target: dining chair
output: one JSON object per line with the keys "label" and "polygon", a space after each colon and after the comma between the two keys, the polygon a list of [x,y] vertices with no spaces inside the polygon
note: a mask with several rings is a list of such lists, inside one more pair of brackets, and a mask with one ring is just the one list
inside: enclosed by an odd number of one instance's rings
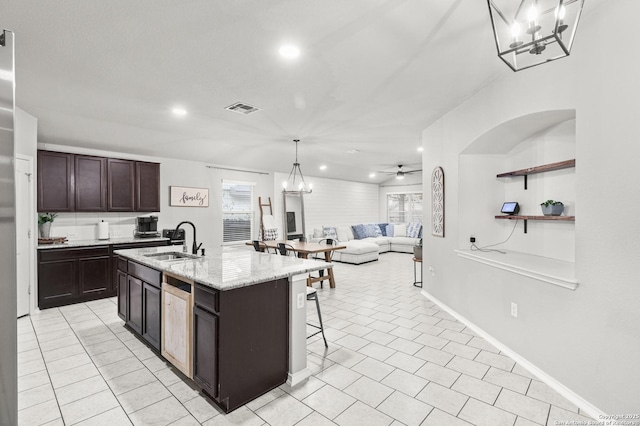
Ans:
{"label": "dining chair", "polygon": [[278,243],[278,251],[280,255],[287,256],[294,256],[296,255],[294,247],[292,245],[284,243]]}
{"label": "dining chair", "polygon": [[318,295],[316,289],[311,287],[307,287],[306,296],[307,301],[315,300],[319,323],[321,325],[317,326],[316,324],[307,323],[307,325],[318,329],[320,330],[306,337],[307,339],[321,333],[324,341],[325,347],[329,347],[328,346],[324,332],[323,322],[322,319],[319,301]]}
{"label": "dining chair", "polygon": [[[325,238],[318,241],[318,244],[325,244],[333,246],[337,246],[337,240],[330,238]],[[315,253],[313,256],[314,259],[319,260],[326,260],[325,253]],[[319,273],[318,278],[324,276],[325,270],[319,270],[318,273]],[[331,261],[333,256],[334,251],[331,251],[329,257],[329,261]],[[320,285],[322,289],[323,287],[324,280],[320,280]],[[309,274],[309,278],[313,278],[311,274]]]}

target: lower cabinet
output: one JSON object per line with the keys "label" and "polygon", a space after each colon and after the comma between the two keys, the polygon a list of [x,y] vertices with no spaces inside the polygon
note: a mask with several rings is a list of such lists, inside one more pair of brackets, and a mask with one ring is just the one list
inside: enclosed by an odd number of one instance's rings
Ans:
{"label": "lower cabinet", "polygon": [[116,292],[111,290],[110,255],[108,246],[91,246],[87,247],[38,250],[38,306],[42,309],[113,296]]}
{"label": "lower cabinet", "polygon": [[285,382],[288,374],[289,322],[289,288],[288,279],[281,279],[220,292],[196,283],[194,295],[194,381],[226,412],[230,412]]}
{"label": "lower cabinet", "polygon": [[142,300],[143,282],[139,279],[132,276],[128,276],[127,281],[127,296],[128,310],[126,324],[139,334],[142,332],[142,321],[143,317],[142,310]]}
{"label": "lower cabinet", "polygon": [[145,282],[143,283],[142,306],[143,320],[142,337],[149,342],[152,346],[158,350],[160,350],[161,335],[161,292],[160,288]]}
{"label": "lower cabinet", "polygon": [[128,326],[148,342],[153,347],[159,351],[161,347],[161,284],[162,272],[138,263],[124,260],[125,259],[117,256],[116,260],[118,267],[117,273],[118,301],[118,313]]}
{"label": "lower cabinet", "polygon": [[196,305],[194,309],[194,344],[193,353],[194,357],[193,368],[193,379],[211,398],[218,398],[218,378],[217,371],[218,367],[217,350],[217,338],[218,316],[212,313],[207,311]]}

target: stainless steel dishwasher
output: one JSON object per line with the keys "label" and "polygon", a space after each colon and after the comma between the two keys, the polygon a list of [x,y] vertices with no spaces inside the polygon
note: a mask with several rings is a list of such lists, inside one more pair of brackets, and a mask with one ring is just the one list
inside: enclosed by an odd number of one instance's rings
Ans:
{"label": "stainless steel dishwasher", "polygon": [[193,363],[192,348],[193,324],[193,281],[180,277],[164,271],[162,287],[162,317],[161,354],[188,377],[192,378]]}

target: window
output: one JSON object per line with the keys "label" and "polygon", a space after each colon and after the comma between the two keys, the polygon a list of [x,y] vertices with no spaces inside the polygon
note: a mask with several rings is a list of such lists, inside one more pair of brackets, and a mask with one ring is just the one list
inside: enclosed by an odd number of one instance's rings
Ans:
{"label": "window", "polygon": [[223,181],[222,186],[222,206],[223,228],[223,243],[227,243],[242,242],[252,240],[254,225],[253,192],[254,183]]}
{"label": "window", "polygon": [[390,223],[403,223],[418,222],[422,223],[423,211],[422,192],[417,193],[393,193],[387,194],[387,218]]}

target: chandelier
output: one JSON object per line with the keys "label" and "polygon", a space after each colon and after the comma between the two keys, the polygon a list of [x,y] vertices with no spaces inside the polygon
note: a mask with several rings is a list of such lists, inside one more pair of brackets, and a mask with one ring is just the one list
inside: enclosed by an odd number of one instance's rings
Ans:
{"label": "chandelier", "polygon": [[298,160],[298,147],[299,139],[294,139],[296,146],[296,154],[295,161],[292,168],[287,180],[283,182],[283,193],[295,193],[299,194],[304,193],[312,193],[312,184],[306,185]]}
{"label": "chandelier", "polygon": [[495,39],[499,57],[514,71],[518,71],[558,59],[569,55],[574,39],[584,0],[487,0]]}

